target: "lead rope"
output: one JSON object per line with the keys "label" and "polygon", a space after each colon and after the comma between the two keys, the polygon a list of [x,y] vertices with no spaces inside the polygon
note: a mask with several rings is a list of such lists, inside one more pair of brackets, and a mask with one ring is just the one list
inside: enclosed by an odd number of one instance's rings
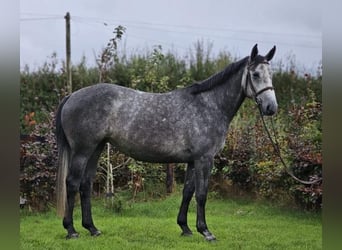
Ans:
{"label": "lead rope", "polygon": [[306,185],[310,185],[315,184],[323,180],[321,178],[311,181],[305,181],[300,179],[293,174],[286,164],[281,154],[281,153],[278,141],[276,135],[275,127],[274,126],[273,117],[271,117],[271,120],[274,137],[274,141],[267,126],[260,106],[257,101],[257,104],[262,121],[267,134],[269,139],[270,140],[275,152],[279,158],[287,173],[295,180],[301,183]]}

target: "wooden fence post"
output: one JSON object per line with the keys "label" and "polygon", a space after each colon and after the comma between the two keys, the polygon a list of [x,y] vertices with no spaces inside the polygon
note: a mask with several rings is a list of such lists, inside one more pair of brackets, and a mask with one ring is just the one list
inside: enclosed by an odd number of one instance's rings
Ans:
{"label": "wooden fence post", "polygon": [[71,62],[71,46],[70,27],[70,14],[68,11],[65,16],[66,24],[66,62],[67,80],[67,90],[70,95],[72,92],[72,81]]}
{"label": "wooden fence post", "polygon": [[174,172],[175,164],[173,163],[171,163],[166,165],[166,190],[169,194],[173,192],[174,184]]}

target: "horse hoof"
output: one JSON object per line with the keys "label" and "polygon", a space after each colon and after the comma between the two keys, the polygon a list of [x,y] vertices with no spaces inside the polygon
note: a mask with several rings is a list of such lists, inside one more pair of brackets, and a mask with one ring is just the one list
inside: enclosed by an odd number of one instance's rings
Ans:
{"label": "horse hoof", "polygon": [[97,230],[93,232],[92,231],[91,236],[92,236],[96,237],[101,235],[101,231]]}
{"label": "horse hoof", "polygon": [[211,237],[206,237],[206,241],[211,242],[216,242],[216,238],[213,236]]}
{"label": "horse hoof", "polygon": [[213,234],[206,230],[207,231],[202,232],[202,234],[206,240],[207,241],[211,242],[215,242],[216,240],[216,238]]}
{"label": "horse hoof", "polygon": [[191,237],[193,235],[191,231],[189,232],[183,232],[182,231],[181,236],[187,237]]}
{"label": "horse hoof", "polygon": [[79,238],[79,234],[77,233],[71,233],[73,234],[68,234],[66,237],[66,239],[74,239]]}
{"label": "horse hoof", "polygon": [[206,241],[211,242],[216,242],[216,237],[213,235],[208,235],[206,236],[205,237]]}

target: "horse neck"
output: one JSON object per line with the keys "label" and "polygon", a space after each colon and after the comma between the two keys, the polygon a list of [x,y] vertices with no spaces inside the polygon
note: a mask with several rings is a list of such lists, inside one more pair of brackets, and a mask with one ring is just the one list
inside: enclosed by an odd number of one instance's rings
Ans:
{"label": "horse neck", "polygon": [[245,95],[241,83],[243,74],[245,67],[241,67],[239,71],[238,71],[227,79],[225,79],[223,83],[218,85],[210,91],[208,93],[215,102],[218,109],[222,111],[222,114],[226,116],[228,119],[230,121],[236,113],[245,99]]}

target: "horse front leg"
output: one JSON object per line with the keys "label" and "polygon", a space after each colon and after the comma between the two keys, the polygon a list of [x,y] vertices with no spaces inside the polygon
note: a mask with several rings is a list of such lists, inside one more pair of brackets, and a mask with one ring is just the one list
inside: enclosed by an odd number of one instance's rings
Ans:
{"label": "horse front leg", "polygon": [[195,190],[194,173],[194,164],[192,161],[190,164],[189,162],[186,171],[185,179],[184,183],[183,194],[182,200],[177,219],[177,224],[181,227],[182,231],[182,236],[191,236],[192,232],[188,226],[187,221],[187,216],[189,204],[191,200]]}
{"label": "horse front leg", "polygon": [[200,159],[195,161],[195,190],[196,194],[195,194],[197,205],[197,218],[196,223],[197,231],[203,235],[207,241],[212,241],[217,239],[209,230],[206,223],[205,212],[205,207],[207,198],[209,178],[213,164],[213,157],[203,157]]}

